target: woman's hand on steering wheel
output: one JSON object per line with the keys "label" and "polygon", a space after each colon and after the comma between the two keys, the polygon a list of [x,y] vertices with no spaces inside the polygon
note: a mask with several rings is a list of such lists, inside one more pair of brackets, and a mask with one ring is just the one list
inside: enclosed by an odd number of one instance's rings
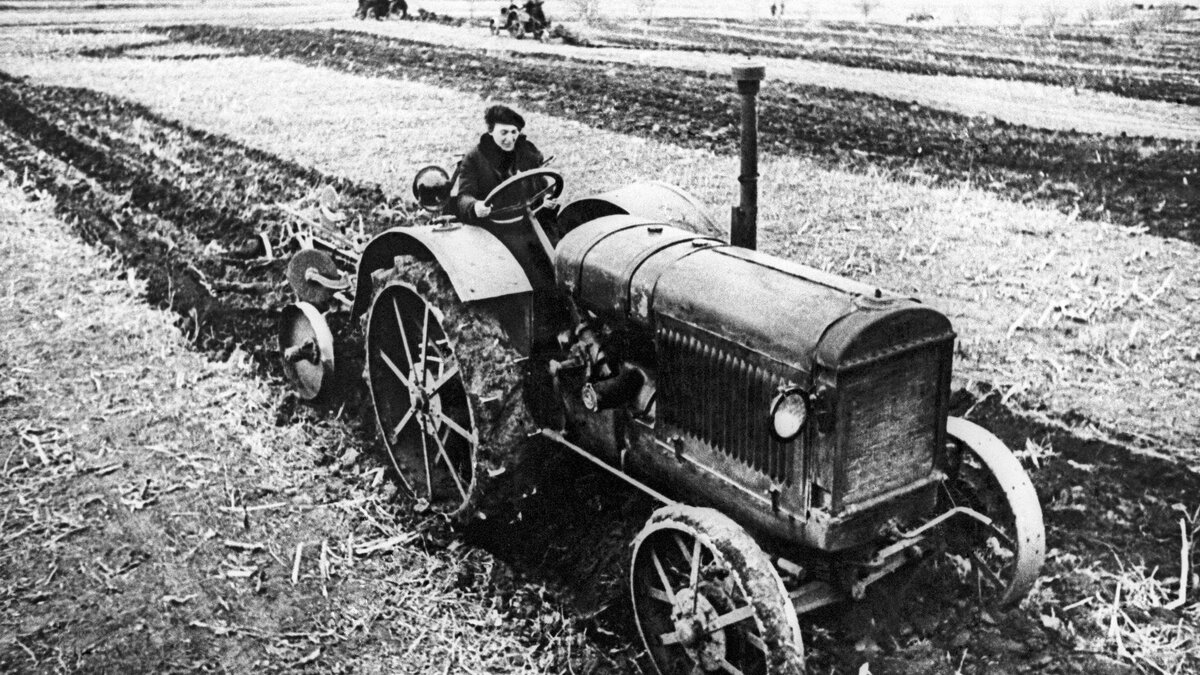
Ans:
{"label": "woman's hand on steering wheel", "polygon": [[[524,217],[526,213],[533,213],[541,209],[547,200],[554,200],[561,194],[563,187],[563,180],[560,174],[544,168],[537,168],[514,175],[495,188],[482,202],[490,208],[490,221],[501,224],[514,222]],[[528,197],[520,196],[523,189],[528,189],[532,193]],[[494,203],[498,201],[510,202],[499,207]]]}

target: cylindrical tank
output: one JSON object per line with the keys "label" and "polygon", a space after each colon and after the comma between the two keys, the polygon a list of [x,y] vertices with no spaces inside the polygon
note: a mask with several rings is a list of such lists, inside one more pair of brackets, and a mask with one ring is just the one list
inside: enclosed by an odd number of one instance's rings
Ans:
{"label": "cylindrical tank", "polygon": [[[805,371],[818,353],[835,360],[847,360],[927,336],[947,334],[950,323],[939,313],[915,301],[884,293],[875,287],[634,216],[610,216],[587,222],[566,235],[557,248],[555,262],[559,286],[584,308],[616,324],[630,323],[652,329],[665,317],[684,324]],[[817,349],[824,338],[830,341],[822,350]],[[845,324],[838,330],[830,329],[837,323]]]}
{"label": "cylindrical tank", "polygon": [[564,205],[558,216],[558,226],[561,232],[568,232],[582,224],[605,216],[616,215],[632,215],[655,222],[671,225],[700,234],[716,235],[722,232],[721,228],[696,198],[681,188],[665,182],[647,181],[628,184],[616,189],[576,199]]}

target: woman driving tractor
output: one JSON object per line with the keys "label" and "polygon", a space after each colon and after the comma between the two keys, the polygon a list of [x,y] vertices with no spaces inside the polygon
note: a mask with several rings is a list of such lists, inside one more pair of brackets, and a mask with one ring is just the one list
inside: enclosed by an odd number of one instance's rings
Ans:
{"label": "woman driving tractor", "polygon": [[543,165],[544,157],[538,149],[522,132],[526,123],[521,115],[507,106],[493,105],[485,111],[484,119],[487,129],[478,142],[464,157],[459,168],[458,177],[451,194],[453,211],[461,221],[477,226],[492,213],[493,207],[484,201],[488,194],[504,181],[519,172],[537,168]]}

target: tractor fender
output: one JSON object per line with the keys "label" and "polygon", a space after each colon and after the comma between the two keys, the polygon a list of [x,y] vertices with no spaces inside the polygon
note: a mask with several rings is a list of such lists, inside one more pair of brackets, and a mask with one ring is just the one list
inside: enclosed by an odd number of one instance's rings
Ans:
{"label": "tractor fender", "polygon": [[353,314],[355,318],[366,312],[371,302],[371,276],[374,271],[391,267],[396,256],[432,257],[448,276],[459,299],[465,303],[531,292],[532,288],[527,275],[510,251],[492,234],[482,227],[458,224],[447,227],[416,226],[390,229],[378,235],[369,242],[358,260]]}

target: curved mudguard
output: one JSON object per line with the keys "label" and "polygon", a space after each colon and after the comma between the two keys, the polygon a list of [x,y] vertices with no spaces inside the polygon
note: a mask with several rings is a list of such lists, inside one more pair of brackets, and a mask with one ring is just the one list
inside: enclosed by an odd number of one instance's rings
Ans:
{"label": "curved mudguard", "polygon": [[432,256],[446,273],[459,299],[465,303],[531,292],[532,288],[526,273],[508,249],[492,234],[481,227],[462,225],[449,227],[433,227],[425,226],[394,228],[380,234],[368,243],[358,261],[353,316],[359,316],[368,310],[371,299],[371,274],[376,270],[390,267],[397,255]]}

